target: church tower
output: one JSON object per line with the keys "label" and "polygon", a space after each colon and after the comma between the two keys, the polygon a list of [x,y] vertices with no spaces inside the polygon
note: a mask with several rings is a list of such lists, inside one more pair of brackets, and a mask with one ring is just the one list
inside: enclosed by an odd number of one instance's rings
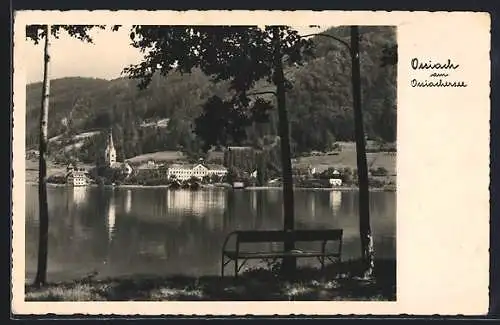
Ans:
{"label": "church tower", "polygon": [[112,129],[110,129],[108,137],[107,146],[105,152],[105,160],[107,167],[112,167],[115,165],[116,161],[116,151],[114,146],[112,133]]}

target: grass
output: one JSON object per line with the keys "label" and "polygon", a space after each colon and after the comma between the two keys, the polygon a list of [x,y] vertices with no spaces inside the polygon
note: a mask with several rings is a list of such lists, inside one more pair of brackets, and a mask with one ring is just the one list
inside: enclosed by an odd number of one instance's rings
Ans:
{"label": "grass", "polygon": [[[318,166],[324,169],[331,167],[343,168],[347,167],[352,169],[356,169],[357,163],[356,152],[353,150],[344,150],[335,155],[319,155],[315,156],[299,157],[294,165],[298,167],[306,167],[310,165],[314,167]],[[376,169],[382,167],[386,169],[390,175],[396,174],[396,155],[392,153],[382,152],[376,153],[367,153],[367,162],[370,168]]]}
{"label": "grass", "polygon": [[131,163],[141,163],[146,162],[151,159],[158,161],[173,161],[181,159],[184,159],[185,157],[183,153],[178,151],[157,151],[159,152],[149,153],[145,154],[133,157],[134,158],[126,159]]}
{"label": "grass", "polygon": [[[357,168],[357,164],[356,151],[349,147],[345,147],[342,151],[335,155],[329,155],[327,154],[299,157],[293,165],[299,168],[306,168],[310,166],[316,167],[317,172],[320,172],[329,168],[329,167],[342,168],[349,168],[353,170]],[[385,183],[396,183],[396,153],[380,152],[375,153],[367,153],[367,162],[370,169],[376,169],[380,167],[385,168],[388,172],[388,176],[376,177],[372,177]]]}
{"label": "grass", "polygon": [[376,261],[374,275],[371,280],[365,280],[358,277],[359,261],[350,261],[328,267],[321,273],[318,269],[310,268],[300,268],[293,280],[285,281],[278,277],[275,272],[261,268],[248,270],[236,278],[229,276],[222,278],[218,276],[207,276],[197,277],[179,276],[165,277],[139,276],[98,280],[51,283],[41,288],[30,285],[25,286],[25,301],[32,301],[284,301],[304,300],[323,301],[364,301],[368,300],[383,301],[394,301],[396,297],[396,266],[395,261]]}
{"label": "grass", "polygon": [[[30,160],[26,159],[25,162],[25,178],[26,182],[34,183],[38,182],[39,170],[39,164],[38,160]],[[60,175],[65,175],[66,171],[67,165],[61,164],[56,164],[50,161],[47,161],[47,176]],[[83,164],[81,163],[77,165],[88,170],[94,167],[93,165],[89,164]]]}

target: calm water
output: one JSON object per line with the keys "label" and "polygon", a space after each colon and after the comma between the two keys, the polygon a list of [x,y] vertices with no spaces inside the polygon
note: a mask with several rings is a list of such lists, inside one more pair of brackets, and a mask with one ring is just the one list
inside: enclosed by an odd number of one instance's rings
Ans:
{"label": "calm water", "polygon": [[[171,190],[160,188],[120,189],[48,187],[50,227],[49,232],[49,281],[55,281],[81,277],[96,270],[102,277],[136,274],[184,274],[195,275],[220,274],[221,248],[226,235],[234,229],[283,229],[281,190],[249,190],[231,191],[220,189],[197,191]],[[295,192],[297,228],[344,228],[343,259],[354,258],[360,255],[358,221],[357,192],[300,190]],[[396,194],[391,192],[372,192],[370,205],[374,240],[377,257],[386,258],[396,258]],[[36,186],[26,185],[26,276],[32,278],[36,269],[38,232],[38,203]]]}

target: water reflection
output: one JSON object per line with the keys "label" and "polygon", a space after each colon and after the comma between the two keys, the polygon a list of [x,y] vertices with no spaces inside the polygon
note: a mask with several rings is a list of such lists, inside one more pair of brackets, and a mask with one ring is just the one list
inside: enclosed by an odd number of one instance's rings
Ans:
{"label": "water reflection", "polygon": [[[227,233],[236,229],[283,229],[282,195],[280,190],[234,191],[218,190],[196,191],[170,191],[166,189],[110,189],[88,188],[83,191],[63,187],[49,189],[49,212],[51,220],[49,232],[49,278],[54,281],[65,277],[73,278],[97,269],[102,277],[134,273],[181,274],[218,274],[220,270],[220,249]],[[343,228],[345,236],[344,250],[346,259],[359,257],[360,252],[357,192],[302,191],[295,191],[296,228]],[[370,204],[375,247],[378,257],[395,257],[395,193],[372,193]],[[26,267],[29,277],[36,270],[38,217],[37,187],[26,186]]]}
{"label": "water reflection", "polygon": [[316,218],[316,198],[314,194],[310,193],[309,193],[308,197],[310,214],[309,215],[311,216],[312,220],[315,220]]}
{"label": "water reflection", "polygon": [[108,209],[106,221],[106,226],[108,234],[108,241],[111,242],[112,240],[115,227],[116,219],[116,209],[115,196],[114,191],[111,195],[108,205]]}
{"label": "water reflection", "polygon": [[333,212],[336,215],[340,209],[342,202],[342,192],[338,191],[331,191],[330,194],[330,205]]}
{"label": "water reflection", "polygon": [[73,201],[75,205],[80,205],[84,203],[85,203],[87,194],[87,187],[72,187],[73,197]]}
{"label": "water reflection", "polygon": [[252,211],[255,213],[257,210],[257,199],[258,201],[257,191],[252,191],[250,196],[251,202]]}
{"label": "water reflection", "polygon": [[179,190],[175,191],[168,191],[166,205],[170,211],[184,213],[188,212],[200,216],[202,216],[210,210],[224,210],[226,204],[225,199],[225,192],[217,190],[215,191],[198,191]]}
{"label": "water reflection", "polygon": [[132,205],[132,190],[128,189],[126,190],[125,203],[125,211],[126,213],[130,213]]}

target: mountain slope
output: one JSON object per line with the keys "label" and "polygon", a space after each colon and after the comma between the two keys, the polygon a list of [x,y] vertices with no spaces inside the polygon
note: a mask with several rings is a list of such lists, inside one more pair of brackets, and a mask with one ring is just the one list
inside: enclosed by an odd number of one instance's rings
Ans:
{"label": "mountain slope", "polygon": [[[192,123],[201,111],[201,105],[213,95],[223,96],[227,90],[224,84],[213,84],[208,76],[196,69],[190,74],[171,73],[168,77],[155,76],[150,86],[145,91],[138,91],[136,81],[123,78],[109,81],[89,78],[65,78],[52,81],[49,115],[49,137],[59,136],[59,144],[51,144],[51,154],[71,155],[89,162],[96,160],[101,155],[105,142],[105,133],[112,127],[119,158],[129,157],[161,150],[180,150],[188,152],[197,152],[201,143],[192,133]],[[326,150],[337,140],[353,140],[353,131],[350,59],[348,53],[337,43],[329,38],[315,37],[315,57],[302,67],[286,70],[294,88],[287,93],[287,107],[289,111],[293,149],[297,152],[312,150]],[[380,67],[380,58],[384,44],[396,42],[394,27],[361,27],[361,60],[363,95],[363,104],[367,133],[370,137],[390,141],[395,141],[396,122],[396,67]],[[27,85],[26,139],[28,148],[36,148],[38,144],[38,125],[41,89],[41,83]],[[248,128],[248,145],[267,134],[275,135],[277,118],[272,114],[271,123]],[[77,133],[107,131],[81,141],[81,147],[67,151],[62,150]],[[330,29],[326,32],[349,40],[349,29],[344,27]],[[161,124],[149,123],[159,120],[169,122]],[[264,84],[259,87],[271,88]]]}

